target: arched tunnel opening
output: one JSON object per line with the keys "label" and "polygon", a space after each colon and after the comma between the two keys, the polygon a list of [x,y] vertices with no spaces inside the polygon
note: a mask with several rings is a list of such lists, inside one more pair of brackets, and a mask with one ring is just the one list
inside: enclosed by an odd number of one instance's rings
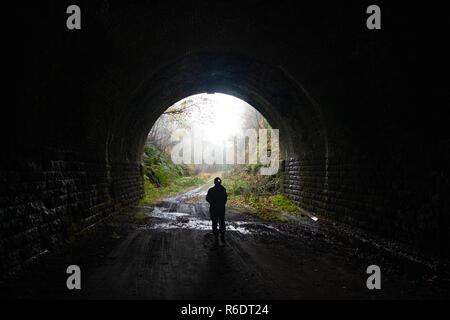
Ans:
{"label": "arched tunnel opening", "polygon": [[[421,79],[418,71],[436,70],[438,60],[428,59],[431,51],[413,46],[418,35],[428,42],[421,32],[406,31],[391,23],[393,30],[375,35],[360,26],[359,7],[351,7],[348,19],[342,22],[339,8],[308,5],[299,10],[295,5],[269,6],[262,4],[206,4],[175,10],[173,4],[112,4],[105,0],[82,3],[84,28],[73,32],[59,26],[66,16],[64,5],[53,2],[34,8],[37,16],[27,12],[23,31],[26,42],[21,44],[21,72],[12,91],[17,105],[2,116],[2,151],[0,177],[0,248],[2,283],[7,285],[10,295],[21,297],[23,275],[49,271],[48,259],[57,259],[62,266],[69,259],[55,258],[73,249],[72,259],[88,269],[87,289],[73,297],[176,299],[191,298],[291,298],[374,298],[364,280],[366,266],[388,261],[395,284],[375,298],[423,297],[449,296],[445,285],[418,290],[410,283],[404,291],[394,272],[419,272],[421,279],[445,279],[449,256],[448,177],[448,136],[438,100],[445,92],[441,84],[432,87]],[[174,192],[161,195],[161,182],[147,158],[165,148],[149,149],[148,144],[159,117],[171,107],[197,95],[208,96],[229,95],[256,109],[271,126],[279,131],[279,182],[272,194],[258,195],[258,203],[247,203],[253,214],[238,206],[239,196],[228,204],[230,238],[225,246],[214,249],[211,232],[202,228],[200,233],[186,232],[184,218],[210,227],[206,192],[212,181],[190,180]],[[81,249],[86,238],[92,239],[84,250],[119,261],[111,266],[98,267]],[[166,186],[187,174],[186,165],[178,176],[171,175],[178,167],[170,159]],[[161,219],[166,219],[168,213],[179,213],[166,231],[151,227]],[[240,177],[226,174],[226,165],[215,171],[208,166],[207,173],[223,175],[224,184]],[[71,297],[74,292],[49,285],[45,294]],[[210,283],[219,283],[224,287],[215,295]],[[36,297],[44,286],[41,282],[30,296]],[[312,18],[311,11],[326,20],[326,24]],[[430,61],[430,68],[419,67],[419,61]],[[238,282],[233,271],[249,281]],[[284,203],[270,202],[278,194]],[[187,276],[202,271],[204,278]],[[119,270],[126,272],[122,280],[117,280]],[[152,183],[154,194],[149,196],[148,183]],[[159,133],[169,142],[168,132]],[[266,209],[271,214],[257,215]],[[266,183],[256,179],[254,185]]]}
{"label": "arched tunnel opening", "polygon": [[[268,161],[263,157],[270,158],[272,150],[274,151],[273,159],[277,160],[273,175],[278,173],[279,163],[289,153],[285,151],[287,138],[280,137],[279,130],[271,125],[271,121],[267,119],[254,107],[242,100],[233,96],[216,92],[212,94],[202,93],[189,96],[177,102],[163,112],[153,124],[146,138],[145,144],[149,144],[167,155],[173,164],[190,165],[192,170],[197,172],[214,170],[219,171],[226,170],[236,165],[270,165],[270,159]],[[151,153],[143,147],[144,156]],[[273,142],[270,140],[273,135]],[[259,152],[259,148],[264,149]]]}
{"label": "arched tunnel opening", "polygon": [[[260,222],[250,223],[239,219],[239,209],[246,209],[253,204],[254,210],[245,212],[249,215],[264,215],[269,213],[258,209],[265,202],[274,203],[284,200],[284,206],[293,204],[287,198],[283,198],[280,186],[280,164],[283,160],[283,147],[279,133],[261,113],[244,101],[233,96],[219,93],[209,94],[204,93],[190,96],[177,102],[162,113],[153,125],[147,137],[143,150],[144,184],[147,197],[140,203],[144,205],[140,214],[155,219],[147,225],[155,229],[194,229],[211,231],[211,221],[214,211],[207,208],[209,188],[214,186],[214,181],[219,180],[227,195],[228,205],[226,229],[232,232],[251,233],[254,226],[265,226]],[[272,217],[283,221],[285,213],[272,211]],[[152,207],[145,204],[157,204]],[[211,202],[211,209],[216,204]]]}

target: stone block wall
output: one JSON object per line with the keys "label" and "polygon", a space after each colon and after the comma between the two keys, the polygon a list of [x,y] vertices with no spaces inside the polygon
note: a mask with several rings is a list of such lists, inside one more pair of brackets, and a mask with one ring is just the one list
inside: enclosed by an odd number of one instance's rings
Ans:
{"label": "stone block wall", "polygon": [[111,175],[113,183],[112,186],[112,196],[115,200],[115,203],[119,205],[128,205],[134,203],[138,200],[144,197],[145,193],[143,187],[143,170],[142,166],[130,163],[120,162],[122,163],[115,163],[111,171]]}
{"label": "stone block wall", "polygon": [[45,156],[39,159],[21,161],[7,167],[3,166],[0,172],[0,272],[3,277],[7,277],[22,269],[23,265],[35,259],[46,252],[54,250],[82,229],[92,225],[115,210],[119,206],[133,204],[144,195],[142,173],[139,164],[121,163],[109,165],[102,163],[70,160],[70,156],[60,154],[57,161]]}
{"label": "stone block wall", "polygon": [[450,255],[448,244],[450,239],[449,232],[444,229],[448,222],[445,206],[446,200],[441,197],[445,192],[445,184],[448,179],[443,172],[437,172],[433,175],[423,175],[422,172],[396,166],[389,162],[376,159],[383,162],[370,162],[366,159],[357,159],[345,161],[334,159],[302,159],[291,158],[285,161],[281,184],[283,193],[300,207],[316,215],[330,218],[336,221],[365,229],[422,249],[446,256]]}

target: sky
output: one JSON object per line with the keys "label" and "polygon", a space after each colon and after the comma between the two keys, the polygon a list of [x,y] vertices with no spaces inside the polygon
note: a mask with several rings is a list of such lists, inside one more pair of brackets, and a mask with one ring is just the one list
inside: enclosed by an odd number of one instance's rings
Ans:
{"label": "sky", "polygon": [[[244,101],[233,96],[219,93],[213,94],[201,94],[185,98],[187,99],[191,99],[202,96],[208,98],[208,103],[199,108],[194,108],[191,116],[193,129],[198,130],[202,130],[205,134],[203,138],[206,141],[216,142],[226,141],[230,137],[237,135],[240,131],[243,123],[242,117],[246,109],[253,108]],[[205,115],[208,121],[202,121],[197,119],[205,119]],[[184,99],[179,102],[180,104]]]}

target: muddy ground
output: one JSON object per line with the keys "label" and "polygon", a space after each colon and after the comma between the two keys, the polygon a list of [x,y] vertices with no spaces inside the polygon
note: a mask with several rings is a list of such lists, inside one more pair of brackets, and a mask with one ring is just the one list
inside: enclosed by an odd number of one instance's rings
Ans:
{"label": "muddy ground", "polygon": [[[437,272],[424,265],[393,255],[331,227],[320,219],[316,222],[308,218],[292,219],[287,222],[275,222],[261,219],[236,208],[228,208],[226,216],[227,224],[226,242],[215,246],[210,228],[208,204],[203,200],[209,184],[167,199],[157,207],[141,206],[129,212],[143,218],[139,223],[127,221],[106,223],[78,239],[58,253],[49,255],[33,266],[24,276],[3,284],[2,298],[73,299],[449,299],[449,280],[446,273]],[[70,291],[66,289],[66,267],[71,264],[80,265],[82,272],[82,290]],[[366,285],[366,268],[373,263],[381,267],[381,290],[369,290]]]}

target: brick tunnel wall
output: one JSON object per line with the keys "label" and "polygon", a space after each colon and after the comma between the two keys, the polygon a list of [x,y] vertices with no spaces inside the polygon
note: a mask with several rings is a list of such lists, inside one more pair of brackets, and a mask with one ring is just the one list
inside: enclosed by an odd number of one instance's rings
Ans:
{"label": "brick tunnel wall", "polygon": [[91,226],[110,214],[120,206],[133,204],[144,195],[142,173],[139,165],[128,163],[114,163],[110,166],[103,163],[88,161],[75,161],[73,153],[49,152],[37,159],[32,159],[15,162],[14,166],[2,167],[0,174],[0,232],[0,274],[4,277],[10,276],[21,269],[25,265],[47,252],[57,249],[74,235],[82,230]]}
{"label": "brick tunnel wall", "polygon": [[328,161],[328,171],[325,159],[302,159],[290,158],[286,161],[285,168],[282,174],[282,188],[287,197],[304,209],[312,213],[356,226],[374,229],[373,222],[388,228],[379,218],[368,220],[372,213],[383,201],[383,197],[386,191],[385,186],[379,184],[380,180],[376,179],[377,171],[372,171],[363,163],[345,163]]}
{"label": "brick tunnel wall", "polygon": [[[119,206],[132,203],[143,194],[138,141],[142,141],[163,107],[189,95],[202,92],[220,92],[234,94],[256,107],[291,140],[283,185],[286,193],[304,209],[415,244],[448,253],[449,234],[449,150],[446,112],[448,87],[444,81],[437,81],[436,70],[448,75],[448,52],[440,45],[445,16],[418,25],[409,23],[419,12],[405,13],[405,6],[387,7],[386,28],[377,32],[368,31],[364,24],[365,7],[360,5],[345,7],[338,3],[304,2],[300,8],[270,3],[257,5],[228,1],[221,3],[207,1],[178,10],[171,2],[112,3],[92,0],[79,2],[83,12],[83,29],[68,31],[65,25],[67,3],[59,1],[36,3],[25,10],[18,4],[16,29],[23,34],[7,39],[11,74],[5,76],[15,87],[7,90],[13,97],[1,117],[0,200],[0,260],[2,275],[46,250],[52,249],[76,231],[90,225]],[[321,113],[310,112],[307,101],[299,91],[300,83],[317,103]],[[337,141],[330,147],[327,166],[321,138]],[[226,53],[235,54],[239,59],[220,57]],[[409,152],[401,153],[406,144]]]}
{"label": "brick tunnel wall", "polygon": [[336,222],[358,227],[407,244],[413,245],[417,248],[440,255],[449,256],[448,240],[450,236],[443,226],[448,225],[446,201],[441,195],[447,193],[448,173],[444,171],[438,171],[424,176],[420,169],[407,169],[386,159],[370,159],[364,157],[349,159],[306,159],[290,158],[285,161],[282,173],[282,192],[290,199],[300,207],[316,215],[329,218]]}

